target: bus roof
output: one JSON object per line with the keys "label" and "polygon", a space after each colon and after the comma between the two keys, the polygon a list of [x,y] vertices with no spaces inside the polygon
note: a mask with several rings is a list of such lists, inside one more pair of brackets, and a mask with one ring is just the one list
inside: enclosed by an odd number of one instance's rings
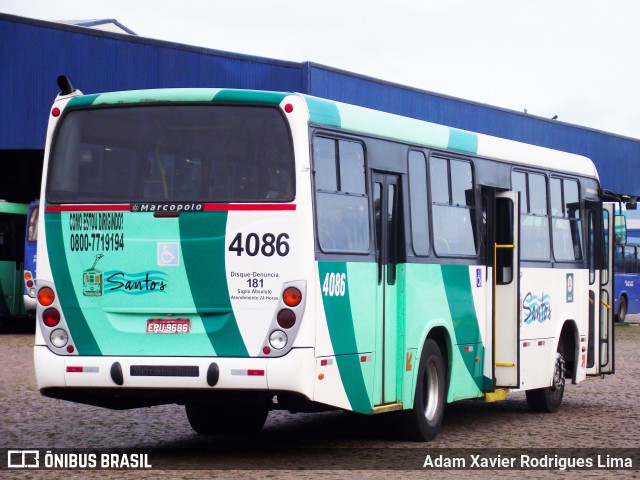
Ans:
{"label": "bus roof", "polygon": [[587,157],[491,136],[467,131],[406,117],[357,106],[304,95],[309,107],[311,123],[340,128],[354,132],[384,137],[416,145],[420,145],[472,154],[507,162],[548,169],[598,178],[597,171],[593,162]]}
{"label": "bus roof", "polygon": [[[491,136],[467,131],[367,108],[319,98],[304,94],[293,94],[303,97],[308,106],[311,123],[319,125],[344,129],[355,133],[376,136],[417,145],[462,152],[512,163],[599,178],[594,163],[587,157]],[[260,103],[278,105],[292,93],[249,90],[186,88],[115,92],[78,96],[69,101],[68,107],[73,107],[137,103],[170,102]]]}

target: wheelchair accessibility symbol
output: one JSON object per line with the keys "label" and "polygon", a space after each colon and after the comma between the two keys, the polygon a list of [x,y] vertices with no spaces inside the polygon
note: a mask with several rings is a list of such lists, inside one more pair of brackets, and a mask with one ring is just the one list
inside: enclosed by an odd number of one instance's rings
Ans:
{"label": "wheelchair accessibility symbol", "polygon": [[179,242],[157,242],[157,264],[160,266],[179,266]]}

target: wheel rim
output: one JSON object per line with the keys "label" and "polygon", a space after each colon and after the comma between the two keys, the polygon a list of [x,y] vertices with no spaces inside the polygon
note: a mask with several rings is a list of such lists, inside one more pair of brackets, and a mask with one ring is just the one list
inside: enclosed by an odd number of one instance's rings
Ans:
{"label": "wheel rim", "polygon": [[425,404],[424,413],[427,421],[431,422],[436,416],[438,411],[440,395],[439,394],[439,374],[435,362],[432,361],[427,364],[425,371],[424,385],[425,391]]}

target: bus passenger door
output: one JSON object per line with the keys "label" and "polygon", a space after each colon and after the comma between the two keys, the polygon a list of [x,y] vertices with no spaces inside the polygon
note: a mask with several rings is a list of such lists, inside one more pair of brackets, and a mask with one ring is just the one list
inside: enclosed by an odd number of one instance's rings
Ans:
{"label": "bus passenger door", "polygon": [[[590,290],[590,308],[587,359],[587,375],[597,375],[614,373],[614,314],[613,310],[614,288],[614,268],[613,253],[616,246],[614,239],[615,232],[614,223],[614,204],[603,204],[602,213],[602,224],[596,221],[591,221],[591,216],[588,217],[589,234],[588,239],[590,247],[594,249],[600,247],[602,258],[600,275],[599,279],[595,279],[599,291],[594,292]],[[589,251],[590,261],[595,262],[596,254]],[[602,235],[602,243],[595,241],[595,235]],[[586,211],[595,213],[595,208],[591,208]],[[592,271],[598,271],[590,267],[590,276]],[[600,296],[598,300],[593,299],[596,295]],[[599,315],[594,315],[597,310]]]}
{"label": "bus passenger door", "polygon": [[400,176],[393,174],[373,172],[373,193],[377,271],[376,320],[376,347],[374,393],[374,405],[383,405],[396,402],[399,397],[399,385],[402,378],[399,373],[398,344],[404,338],[398,334],[402,331],[402,319],[398,319],[398,248],[400,244],[399,217],[401,197],[400,192]]}
{"label": "bus passenger door", "polygon": [[520,328],[519,292],[520,276],[519,253],[519,192],[497,192],[495,200],[495,214],[493,252],[493,284],[494,288],[493,303],[493,362],[496,387],[518,387],[520,382],[520,359],[519,350]]}

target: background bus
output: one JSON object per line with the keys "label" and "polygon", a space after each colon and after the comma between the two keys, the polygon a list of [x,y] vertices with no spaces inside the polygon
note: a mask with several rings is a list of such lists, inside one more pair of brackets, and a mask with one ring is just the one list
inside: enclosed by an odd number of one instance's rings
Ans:
{"label": "background bus", "polygon": [[13,203],[5,201],[0,201],[0,317],[24,316],[25,312],[22,296],[22,287],[24,248],[24,235],[28,205]]}
{"label": "background bus", "polygon": [[616,320],[620,322],[640,320],[640,298],[640,210],[627,210],[623,203],[622,214],[626,217],[627,231],[627,244],[623,246],[616,246],[615,253],[615,295],[614,310],[616,314]]}
{"label": "background bus", "polygon": [[470,398],[500,399],[513,389],[525,390],[532,410],[554,413],[561,405],[566,379],[574,383],[614,371],[611,299],[612,213],[603,200],[595,165],[587,158],[300,94],[219,89],[171,89],[83,95],[62,80],[62,92],[51,109],[39,219],[37,328],[34,355],[39,390],[47,396],[111,408],[127,408],[184,402],[190,425],[201,434],[258,432],[272,408],[296,411],[339,408],[368,415],[395,412],[404,437],[424,441],[434,437],[442,421],[445,403]]}
{"label": "background bus", "polygon": [[36,200],[30,204],[27,218],[25,236],[24,259],[24,272],[23,276],[24,284],[24,289],[23,296],[25,309],[27,313],[35,313],[36,307],[36,269],[37,247],[39,207],[39,200]]}

